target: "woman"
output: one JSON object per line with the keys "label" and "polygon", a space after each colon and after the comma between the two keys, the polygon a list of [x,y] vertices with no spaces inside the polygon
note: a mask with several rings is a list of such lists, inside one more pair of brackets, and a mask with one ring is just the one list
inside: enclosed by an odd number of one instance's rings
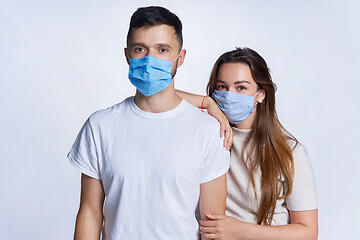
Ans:
{"label": "woman", "polygon": [[[233,141],[231,149],[231,166],[227,176],[228,181],[227,216],[216,216],[208,215],[208,220],[200,220],[200,233],[207,239],[317,239],[318,231],[318,216],[315,186],[311,169],[304,146],[299,143],[280,123],[275,110],[275,85],[272,81],[266,62],[257,52],[247,48],[238,48],[220,56],[213,68],[206,92],[215,99],[215,103],[211,98],[179,92],[179,95],[198,107],[207,108],[210,114],[216,117],[220,122],[224,121],[220,110],[216,107],[216,102],[232,124],[233,136]],[[223,133],[225,131],[228,139],[232,133],[222,124]],[[224,143],[228,147],[232,142],[228,141]]]}

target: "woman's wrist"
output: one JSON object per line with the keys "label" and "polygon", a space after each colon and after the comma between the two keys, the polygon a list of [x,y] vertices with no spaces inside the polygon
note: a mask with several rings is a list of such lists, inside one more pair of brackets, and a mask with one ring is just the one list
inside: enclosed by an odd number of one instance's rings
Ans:
{"label": "woman's wrist", "polygon": [[204,102],[207,96],[205,96],[207,95],[203,96],[201,101],[200,108],[203,113],[204,108],[205,110],[206,108],[204,106]]}
{"label": "woman's wrist", "polygon": [[205,95],[203,99],[202,108],[207,109],[211,107],[212,106],[216,105],[216,102],[209,96]]}

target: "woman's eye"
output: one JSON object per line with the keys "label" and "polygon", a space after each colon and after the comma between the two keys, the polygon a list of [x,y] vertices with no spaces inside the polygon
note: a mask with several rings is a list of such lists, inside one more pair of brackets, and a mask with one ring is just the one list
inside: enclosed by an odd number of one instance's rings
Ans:
{"label": "woman's eye", "polygon": [[246,90],[246,87],[242,86],[239,86],[238,89],[241,90]]}
{"label": "woman's eye", "polygon": [[217,89],[222,90],[226,90],[226,87],[223,85],[219,85],[218,84]]}

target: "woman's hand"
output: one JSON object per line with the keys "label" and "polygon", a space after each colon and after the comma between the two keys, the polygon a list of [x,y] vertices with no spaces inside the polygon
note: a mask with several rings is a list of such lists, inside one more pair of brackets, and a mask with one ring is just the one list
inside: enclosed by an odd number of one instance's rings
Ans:
{"label": "woman's hand", "polygon": [[214,239],[219,240],[241,240],[246,239],[246,232],[249,232],[249,227],[252,224],[245,223],[235,218],[229,216],[211,215],[206,215],[210,220],[204,221],[206,220],[200,220],[200,232],[205,239],[210,240]]}
{"label": "woman's hand", "polygon": [[224,147],[229,151],[232,144],[233,136],[233,132],[231,127],[227,118],[224,114],[219,108],[215,101],[210,97],[206,96],[203,103],[203,107],[207,110],[209,114],[219,121],[220,125],[220,136],[221,138],[224,134]]}
{"label": "woman's hand", "polygon": [[200,231],[204,239],[211,240],[237,240],[260,239],[272,239],[285,240],[292,239],[297,240],[312,239],[316,240],[318,235],[318,209],[313,210],[299,211],[290,211],[290,215],[291,223],[286,225],[270,226],[266,226],[243,222],[233,217],[217,215],[205,215],[211,220],[200,220]]}

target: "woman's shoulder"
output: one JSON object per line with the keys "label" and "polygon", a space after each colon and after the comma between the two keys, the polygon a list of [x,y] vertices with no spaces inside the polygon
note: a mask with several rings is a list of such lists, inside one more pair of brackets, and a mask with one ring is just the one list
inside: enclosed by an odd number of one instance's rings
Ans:
{"label": "woman's shoulder", "polygon": [[295,175],[307,175],[312,174],[312,168],[307,149],[302,143],[292,141],[291,145],[292,149],[292,153],[294,164]]}
{"label": "woman's shoulder", "polygon": [[294,137],[286,136],[286,141],[288,145],[289,146],[292,153],[294,156],[294,154],[303,153],[307,154],[307,150],[305,146],[295,138]]}
{"label": "woman's shoulder", "polygon": [[297,156],[306,156],[306,158],[308,154],[306,146],[300,142],[297,142],[292,144],[292,151],[294,158]]}
{"label": "woman's shoulder", "polygon": [[306,146],[294,138],[289,138],[288,137],[287,142],[291,150],[291,152],[293,156],[295,167],[300,164],[301,165],[305,163],[306,165],[309,161],[308,156],[308,152]]}

